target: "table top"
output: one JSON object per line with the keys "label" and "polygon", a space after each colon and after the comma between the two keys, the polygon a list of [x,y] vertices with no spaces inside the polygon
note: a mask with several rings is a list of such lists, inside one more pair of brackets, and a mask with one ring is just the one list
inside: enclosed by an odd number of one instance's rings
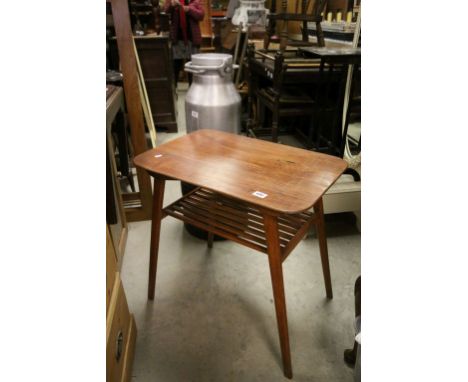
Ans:
{"label": "table top", "polygon": [[247,202],[279,213],[297,213],[311,208],[316,202],[347,168],[347,163],[340,158],[293,147],[232,134],[216,130],[202,129],[171,141],[141,154],[134,158],[135,165],[144,169],[153,175],[161,175],[206,188],[227,196]]}
{"label": "table top", "polygon": [[341,58],[339,57],[348,58],[356,58],[361,56],[361,48],[345,47],[300,47],[299,50],[304,51],[314,56],[324,58],[324,57],[335,58]]}
{"label": "table top", "polygon": [[[318,80],[320,64],[319,60],[311,60],[309,67],[295,67],[295,62],[292,62],[286,59],[284,63],[288,65],[288,69],[284,73],[283,83],[288,84],[305,84],[314,83]],[[261,61],[263,59],[255,57],[249,64],[249,69],[252,75],[262,78],[267,78],[271,81],[274,77],[274,61],[270,60]]]}

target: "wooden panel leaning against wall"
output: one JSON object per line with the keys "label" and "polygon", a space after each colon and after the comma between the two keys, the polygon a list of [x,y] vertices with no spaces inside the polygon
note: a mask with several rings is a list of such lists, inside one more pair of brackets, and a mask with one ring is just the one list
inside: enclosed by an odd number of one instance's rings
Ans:
{"label": "wooden panel leaning against wall", "polygon": [[109,228],[106,224],[106,382],[130,382],[137,332],[134,317],[130,314],[125,294],[119,272],[117,270],[117,260],[112,240],[109,233]]}
{"label": "wooden panel leaning against wall", "polygon": [[[145,133],[143,111],[141,105],[141,98],[138,85],[138,74],[131,26],[129,9],[127,0],[111,0],[111,8],[120,60],[121,70],[123,77],[123,85],[127,110],[128,120],[130,127],[132,147],[134,155],[138,155],[148,149]],[[136,198],[141,204],[137,207],[125,209],[127,221],[133,221],[146,220],[151,218],[152,193],[149,175],[141,171],[137,171],[137,176],[139,193],[133,193]]]}

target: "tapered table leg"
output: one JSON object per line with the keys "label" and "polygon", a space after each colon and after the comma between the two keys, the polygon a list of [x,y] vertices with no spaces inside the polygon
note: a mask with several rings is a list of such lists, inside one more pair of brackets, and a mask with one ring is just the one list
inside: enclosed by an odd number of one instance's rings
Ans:
{"label": "tapered table leg", "polygon": [[332,300],[333,296],[330,271],[327,244],[325,229],[324,217],[323,202],[322,197],[314,204],[314,211],[317,217],[316,223],[316,227],[319,245],[323,273],[327,298]]}
{"label": "tapered table leg", "polygon": [[272,126],[272,142],[278,143],[278,132],[279,110],[279,105],[276,105],[275,110],[273,110],[273,114],[272,119],[273,117]]}
{"label": "tapered table leg", "polygon": [[152,223],[151,234],[150,255],[149,270],[148,293],[148,299],[153,300],[155,293],[156,276],[158,255],[160,236],[160,231],[162,216],[162,209],[165,184],[165,180],[154,176],[153,204],[152,209]]}
{"label": "tapered table leg", "polygon": [[292,378],[292,371],[287,320],[286,304],[285,297],[280,246],[279,238],[277,216],[264,215],[264,221],[268,250],[269,265],[270,269],[278,328],[281,348],[284,375],[288,378]]}

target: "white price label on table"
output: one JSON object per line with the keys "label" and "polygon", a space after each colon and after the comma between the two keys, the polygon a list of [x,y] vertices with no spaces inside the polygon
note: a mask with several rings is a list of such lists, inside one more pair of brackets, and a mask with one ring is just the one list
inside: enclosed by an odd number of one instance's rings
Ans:
{"label": "white price label on table", "polygon": [[260,191],[256,191],[252,193],[252,195],[263,199],[269,195]]}

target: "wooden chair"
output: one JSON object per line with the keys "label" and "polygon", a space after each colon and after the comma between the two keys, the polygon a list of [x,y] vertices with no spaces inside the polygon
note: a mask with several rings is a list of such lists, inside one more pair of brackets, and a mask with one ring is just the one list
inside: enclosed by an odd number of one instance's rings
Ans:
{"label": "wooden chair", "polygon": [[[279,133],[279,122],[281,117],[308,117],[311,122],[314,111],[314,99],[304,91],[303,87],[299,86],[299,81],[292,83],[287,83],[285,80],[289,72],[293,71],[298,74],[303,70],[309,70],[317,65],[315,62],[298,58],[291,61],[285,61],[285,53],[277,50],[274,56],[257,50],[254,54],[272,62],[273,67],[272,80],[270,86],[263,86],[261,87],[253,86],[253,96],[256,100],[256,111],[253,123],[248,130],[250,136],[255,136],[271,134],[273,142],[277,142]],[[269,109],[271,116],[271,127],[264,127],[265,119],[264,109]],[[249,59],[255,59],[250,51]]]}
{"label": "wooden chair", "polygon": [[[268,49],[271,40],[275,33],[277,21],[282,21],[283,23],[279,39],[281,52],[285,50],[287,46],[310,46],[312,45],[325,46],[324,36],[321,26],[322,17],[321,15],[326,5],[327,0],[315,0],[310,14],[307,13],[311,0],[296,0],[295,13],[288,13],[287,8],[287,1],[282,0],[281,5],[281,11],[276,14],[276,1],[272,0],[271,12],[268,16],[269,20],[269,26],[266,33],[264,45],[265,49]],[[290,40],[288,36],[288,21],[302,21],[302,41]],[[317,43],[309,42],[307,22],[316,22]],[[299,1],[301,5],[299,12]]]}

